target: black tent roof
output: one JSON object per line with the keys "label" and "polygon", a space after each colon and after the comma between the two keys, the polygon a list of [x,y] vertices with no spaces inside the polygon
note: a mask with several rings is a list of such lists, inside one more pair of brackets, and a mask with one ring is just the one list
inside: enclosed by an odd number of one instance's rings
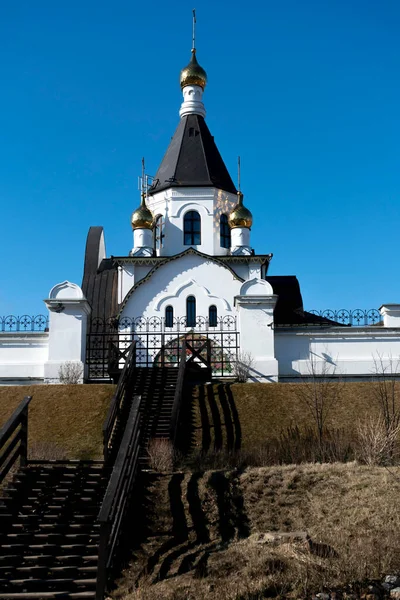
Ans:
{"label": "black tent roof", "polygon": [[215,187],[236,195],[237,191],[205,121],[203,117],[193,114],[182,118],[178,126],[155,176],[154,182],[150,190],[150,195],[171,187],[185,187],[189,186],[208,187]]}

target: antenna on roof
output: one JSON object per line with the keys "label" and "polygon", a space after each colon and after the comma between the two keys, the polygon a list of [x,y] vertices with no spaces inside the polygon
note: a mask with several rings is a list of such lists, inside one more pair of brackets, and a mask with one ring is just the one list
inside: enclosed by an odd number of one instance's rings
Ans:
{"label": "antenna on roof", "polygon": [[154,181],[154,177],[145,173],[145,160],[143,156],[141,163],[142,161],[142,169],[141,176],[138,177],[138,188],[140,191],[142,199],[143,198],[147,198],[150,187],[153,185]]}
{"label": "antenna on roof", "polygon": [[196,25],[196,12],[194,8],[192,12],[193,13],[192,22],[192,52],[194,53],[196,52],[195,43],[195,39],[196,29],[195,31]]}
{"label": "antenna on roof", "polygon": [[145,178],[145,160],[143,156],[142,159],[142,169],[141,176],[139,176],[139,185],[138,185],[141,195],[141,197],[143,200],[146,195],[146,187],[147,189]]}
{"label": "antenna on roof", "polygon": [[241,172],[241,163],[240,156],[238,156],[238,192],[242,191],[241,190],[240,188],[241,184],[240,180]]}

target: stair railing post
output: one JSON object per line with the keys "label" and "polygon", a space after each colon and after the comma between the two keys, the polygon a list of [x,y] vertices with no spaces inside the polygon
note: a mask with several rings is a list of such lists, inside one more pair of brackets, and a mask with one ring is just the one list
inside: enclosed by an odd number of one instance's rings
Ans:
{"label": "stair railing post", "polygon": [[20,466],[25,467],[27,463],[28,445],[28,405],[21,415],[21,421],[20,430],[21,434],[20,449]]}
{"label": "stair railing post", "polygon": [[110,535],[111,529],[111,522],[102,523],[100,531],[99,549],[98,560],[97,578],[96,585],[96,600],[104,600],[105,591],[107,582],[107,573],[108,551],[108,543]]}

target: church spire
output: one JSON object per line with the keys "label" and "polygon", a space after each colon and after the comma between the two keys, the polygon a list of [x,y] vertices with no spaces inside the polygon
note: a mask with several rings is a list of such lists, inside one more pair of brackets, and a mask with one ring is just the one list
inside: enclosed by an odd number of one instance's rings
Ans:
{"label": "church spire", "polygon": [[180,83],[184,99],[180,109],[180,113],[181,118],[190,114],[196,114],[205,117],[206,111],[202,101],[202,97],[207,81],[207,76],[205,71],[199,64],[196,57],[195,38],[195,32],[196,18],[195,9],[193,12],[192,56],[189,64],[181,70],[180,77]]}

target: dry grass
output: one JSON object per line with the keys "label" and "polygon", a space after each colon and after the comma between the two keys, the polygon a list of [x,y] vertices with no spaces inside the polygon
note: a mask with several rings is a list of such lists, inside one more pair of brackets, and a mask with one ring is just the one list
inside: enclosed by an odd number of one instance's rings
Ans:
{"label": "dry grass", "polygon": [[26,396],[34,396],[29,406],[28,443],[28,451],[33,451],[43,456],[44,450],[54,456],[71,459],[93,459],[102,458],[102,426],[110,401],[115,389],[113,385],[38,385],[34,386],[8,386],[0,387],[0,426],[4,424],[21,401]]}
{"label": "dry grass", "polygon": [[[254,600],[260,598],[310,598],[312,593],[368,578],[377,578],[400,570],[400,550],[398,546],[400,519],[398,500],[400,489],[400,469],[394,469],[392,475],[385,468],[360,466],[354,463],[325,465],[308,465],[247,469],[243,472],[177,473],[171,476],[161,475],[149,484],[154,505],[146,508],[150,528],[140,547],[135,548],[131,564],[111,596],[122,600]],[[313,541],[290,539],[276,545],[267,541],[267,532],[288,532],[292,531],[307,532]]]}
{"label": "dry grass", "polygon": [[[194,437],[194,449],[220,449],[257,448],[291,428],[296,426],[304,430],[312,425],[309,412],[299,398],[298,390],[302,383],[290,384],[219,384],[200,386],[195,390],[193,411]],[[326,425],[329,430],[340,430],[346,435],[353,436],[355,422],[364,420],[369,416],[379,416],[379,407],[376,397],[378,384],[370,382],[355,383],[347,382],[342,384],[340,400],[331,407]],[[396,386],[400,392],[400,382],[396,382]]]}

